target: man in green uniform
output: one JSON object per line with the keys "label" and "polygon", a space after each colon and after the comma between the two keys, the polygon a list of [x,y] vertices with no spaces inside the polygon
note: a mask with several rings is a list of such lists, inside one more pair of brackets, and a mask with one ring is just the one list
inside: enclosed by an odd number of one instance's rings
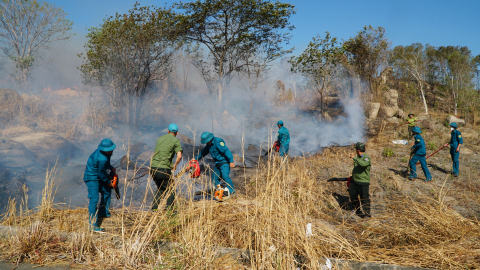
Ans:
{"label": "man in green uniform", "polygon": [[355,147],[356,151],[356,156],[352,155],[349,157],[353,159],[354,167],[352,173],[352,179],[350,183],[349,189],[350,200],[355,209],[355,213],[360,207],[360,201],[366,218],[371,218],[370,205],[369,187],[370,181],[370,176],[371,160],[370,156],[365,153],[365,144],[358,142]]}
{"label": "man in green uniform", "polygon": [[411,113],[410,113],[405,121],[407,124],[408,122],[408,131],[409,137],[410,139],[413,135],[412,129],[415,127],[415,122],[419,122],[421,120],[419,120]]}
{"label": "man in green uniform", "polygon": [[[157,186],[157,189],[152,206],[152,211],[156,211],[163,194],[165,193],[170,183],[173,179],[173,173],[181,160],[183,151],[179,139],[176,137],[178,133],[178,126],[175,124],[170,124],[168,128],[168,133],[158,138],[155,149],[154,155],[151,162],[150,174],[151,174],[154,181]],[[167,209],[172,206],[175,198],[175,191],[173,191],[167,200],[166,205]],[[173,165],[173,158],[176,153],[177,157],[175,162]]]}

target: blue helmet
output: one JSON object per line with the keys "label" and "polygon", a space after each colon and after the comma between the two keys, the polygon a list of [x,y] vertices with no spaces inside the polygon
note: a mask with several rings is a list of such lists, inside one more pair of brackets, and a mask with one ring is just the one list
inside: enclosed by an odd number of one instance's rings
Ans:
{"label": "blue helmet", "polygon": [[175,124],[173,123],[169,125],[168,128],[169,131],[174,133],[177,132],[178,132],[178,126]]}
{"label": "blue helmet", "polygon": [[116,145],[109,139],[103,139],[98,147],[99,150],[106,152],[113,151],[116,147]]}
{"label": "blue helmet", "polygon": [[283,124],[284,124],[282,120],[279,120],[277,123],[277,125],[279,125],[283,126]]}
{"label": "blue helmet", "polygon": [[205,132],[201,134],[201,143],[204,144],[208,143],[209,142],[214,138],[214,134],[213,133]]}
{"label": "blue helmet", "polygon": [[457,126],[458,128],[457,123],[453,122],[449,125],[452,127],[457,128]]}
{"label": "blue helmet", "polygon": [[421,129],[418,127],[414,127],[412,130],[412,132],[418,133],[418,134],[422,133]]}

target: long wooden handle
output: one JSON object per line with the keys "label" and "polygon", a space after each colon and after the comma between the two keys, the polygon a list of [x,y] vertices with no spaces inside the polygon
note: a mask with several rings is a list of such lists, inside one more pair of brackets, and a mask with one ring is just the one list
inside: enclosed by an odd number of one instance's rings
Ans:
{"label": "long wooden handle", "polygon": [[[427,157],[425,158],[428,159],[429,158],[441,150],[445,147],[447,147],[445,145],[443,146],[439,149],[433,153],[431,154]],[[420,162],[417,162],[416,165],[420,164]]]}

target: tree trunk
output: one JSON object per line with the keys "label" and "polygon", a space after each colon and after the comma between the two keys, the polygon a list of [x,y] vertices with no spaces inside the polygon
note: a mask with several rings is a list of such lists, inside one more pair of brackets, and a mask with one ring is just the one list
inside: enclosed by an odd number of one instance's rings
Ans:
{"label": "tree trunk", "polygon": [[428,115],[428,108],[426,102],[425,95],[423,89],[423,85],[420,81],[420,87],[422,98],[422,99],[424,106],[426,115]]}
{"label": "tree trunk", "polygon": [[455,91],[453,91],[454,105],[454,113],[456,117],[457,113],[457,101],[458,93],[457,95]]}
{"label": "tree trunk", "polygon": [[355,95],[354,90],[353,79],[354,78],[350,77],[350,99],[353,99]]}
{"label": "tree trunk", "polygon": [[323,101],[323,89],[321,92],[321,101],[320,99],[321,107],[321,111],[322,117],[324,112],[324,108],[323,104],[324,106]]}
{"label": "tree trunk", "polygon": [[133,116],[132,118],[133,112],[133,99],[131,95],[127,94],[126,111],[126,119],[127,125],[132,126],[133,122]]}
{"label": "tree trunk", "polygon": [[252,117],[253,107],[253,94],[250,99],[250,119]]}
{"label": "tree trunk", "polygon": [[134,123],[135,129],[138,129],[140,121],[141,111],[143,103],[143,98],[141,97],[136,97],[135,100],[135,119]]}

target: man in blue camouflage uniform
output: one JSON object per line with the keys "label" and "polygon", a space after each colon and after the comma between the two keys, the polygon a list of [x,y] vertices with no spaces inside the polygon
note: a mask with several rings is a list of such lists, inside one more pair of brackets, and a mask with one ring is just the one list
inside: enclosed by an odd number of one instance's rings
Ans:
{"label": "man in blue camouflage uniform", "polygon": [[410,174],[409,179],[413,179],[417,178],[416,167],[416,162],[420,161],[421,166],[426,178],[425,182],[431,181],[432,177],[427,166],[426,160],[425,155],[426,157],[426,149],[424,140],[420,134],[422,132],[419,127],[415,127],[411,130],[414,135],[414,144],[411,149],[414,154],[409,163],[410,167]]}
{"label": "man in blue camouflage uniform", "polygon": [[458,177],[459,173],[459,160],[460,148],[463,143],[463,139],[460,131],[457,130],[458,127],[456,123],[452,123],[450,124],[451,128],[451,139],[449,143],[444,146],[450,145],[450,153],[453,163],[453,169],[452,173],[454,177]]}
{"label": "man in blue camouflage uniform", "polygon": [[198,161],[210,153],[215,162],[215,168],[213,174],[213,178],[214,186],[221,185],[221,179],[226,183],[226,187],[228,188],[230,196],[225,197],[225,194],[223,199],[227,199],[236,192],[232,181],[229,175],[230,173],[230,168],[234,168],[235,166],[232,153],[231,152],[226,145],[224,140],[218,137],[214,137],[214,133],[204,132],[201,136],[201,143],[206,145],[204,149],[198,154],[196,158]]}
{"label": "man in blue camouflage uniform", "polygon": [[[111,170],[115,174],[115,168],[110,163],[111,156],[116,146],[110,139],[103,139],[97,149],[89,156],[84,175],[84,179],[88,192],[89,204],[88,208],[89,212],[89,223],[92,230],[96,232],[103,232],[104,228],[99,228],[99,221],[101,218],[110,217],[110,213],[109,209],[111,197],[111,187],[109,187],[110,181],[109,175]],[[100,200],[99,208],[97,212],[97,205]]]}
{"label": "man in blue camouflage uniform", "polygon": [[277,140],[280,145],[279,151],[280,157],[287,157],[288,155],[289,146],[290,140],[289,130],[288,129],[284,127],[284,124],[282,120],[281,120],[277,122],[277,125],[279,128]]}

